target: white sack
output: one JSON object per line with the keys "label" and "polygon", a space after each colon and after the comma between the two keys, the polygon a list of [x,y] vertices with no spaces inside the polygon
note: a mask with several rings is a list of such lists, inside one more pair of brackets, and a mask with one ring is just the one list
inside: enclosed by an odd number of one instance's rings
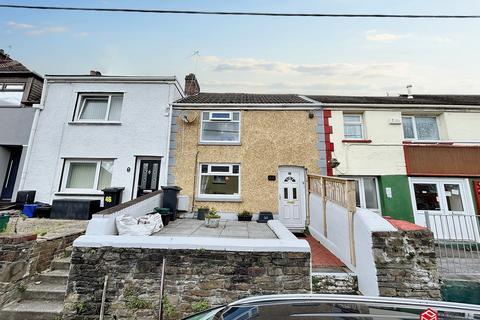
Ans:
{"label": "white sack", "polygon": [[116,217],[116,225],[119,235],[140,236],[148,236],[154,233],[159,231],[163,228],[163,224],[162,219],[160,214],[156,213],[157,214],[148,215],[137,218],[135,218],[126,214]]}

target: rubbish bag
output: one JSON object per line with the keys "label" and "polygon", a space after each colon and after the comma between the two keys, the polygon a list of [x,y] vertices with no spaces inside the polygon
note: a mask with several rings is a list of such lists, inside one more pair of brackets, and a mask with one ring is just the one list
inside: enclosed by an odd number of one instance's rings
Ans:
{"label": "rubbish bag", "polygon": [[116,224],[119,235],[140,236],[148,236],[156,232],[160,231],[163,227],[162,219],[160,214],[156,213],[135,218],[131,216],[126,214],[116,217]]}

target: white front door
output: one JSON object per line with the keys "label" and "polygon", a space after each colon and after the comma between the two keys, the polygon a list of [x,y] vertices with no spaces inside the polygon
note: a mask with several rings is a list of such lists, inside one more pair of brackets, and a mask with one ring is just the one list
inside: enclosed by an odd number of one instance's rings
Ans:
{"label": "white front door", "polygon": [[280,166],[278,173],[279,199],[279,220],[289,229],[296,231],[303,231],[305,228],[306,219],[305,178],[305,169],[300,167]]}
{"label": "white front door", "polygon": [[424,226],[428,226],[432,231],[437,239],[454,240],[463,240],[470,241],[479,239],[479,233],[468,184],[468,180],[444,178],[410,178],[410,186],[413,204],[415,223]]}

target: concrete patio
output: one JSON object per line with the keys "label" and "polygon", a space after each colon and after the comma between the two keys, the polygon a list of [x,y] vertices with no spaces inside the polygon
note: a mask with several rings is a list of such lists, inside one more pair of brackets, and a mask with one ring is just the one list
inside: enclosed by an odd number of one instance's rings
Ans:
{"label": "concrete patio", "polygon": [[278,238],[266,223],[249,222],[231,221],[220,221],[220,224],[218,228],[207,228],[202,220],[190,219],[178,219],[171,222],[159,232],[152,235],[168,237],[174,236],[193,237],[233,238],[268,239],[276,239]]}

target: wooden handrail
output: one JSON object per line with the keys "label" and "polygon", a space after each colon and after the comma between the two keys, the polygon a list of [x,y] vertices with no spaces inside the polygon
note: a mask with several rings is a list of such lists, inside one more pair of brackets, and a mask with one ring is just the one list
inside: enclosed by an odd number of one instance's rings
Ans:
{"label": "wooden handrail", "polygon": [[346,208],[352,212],[356,212],[356,189],[355,180],[314,174],[308,174],[309,192],[316,194]]}

